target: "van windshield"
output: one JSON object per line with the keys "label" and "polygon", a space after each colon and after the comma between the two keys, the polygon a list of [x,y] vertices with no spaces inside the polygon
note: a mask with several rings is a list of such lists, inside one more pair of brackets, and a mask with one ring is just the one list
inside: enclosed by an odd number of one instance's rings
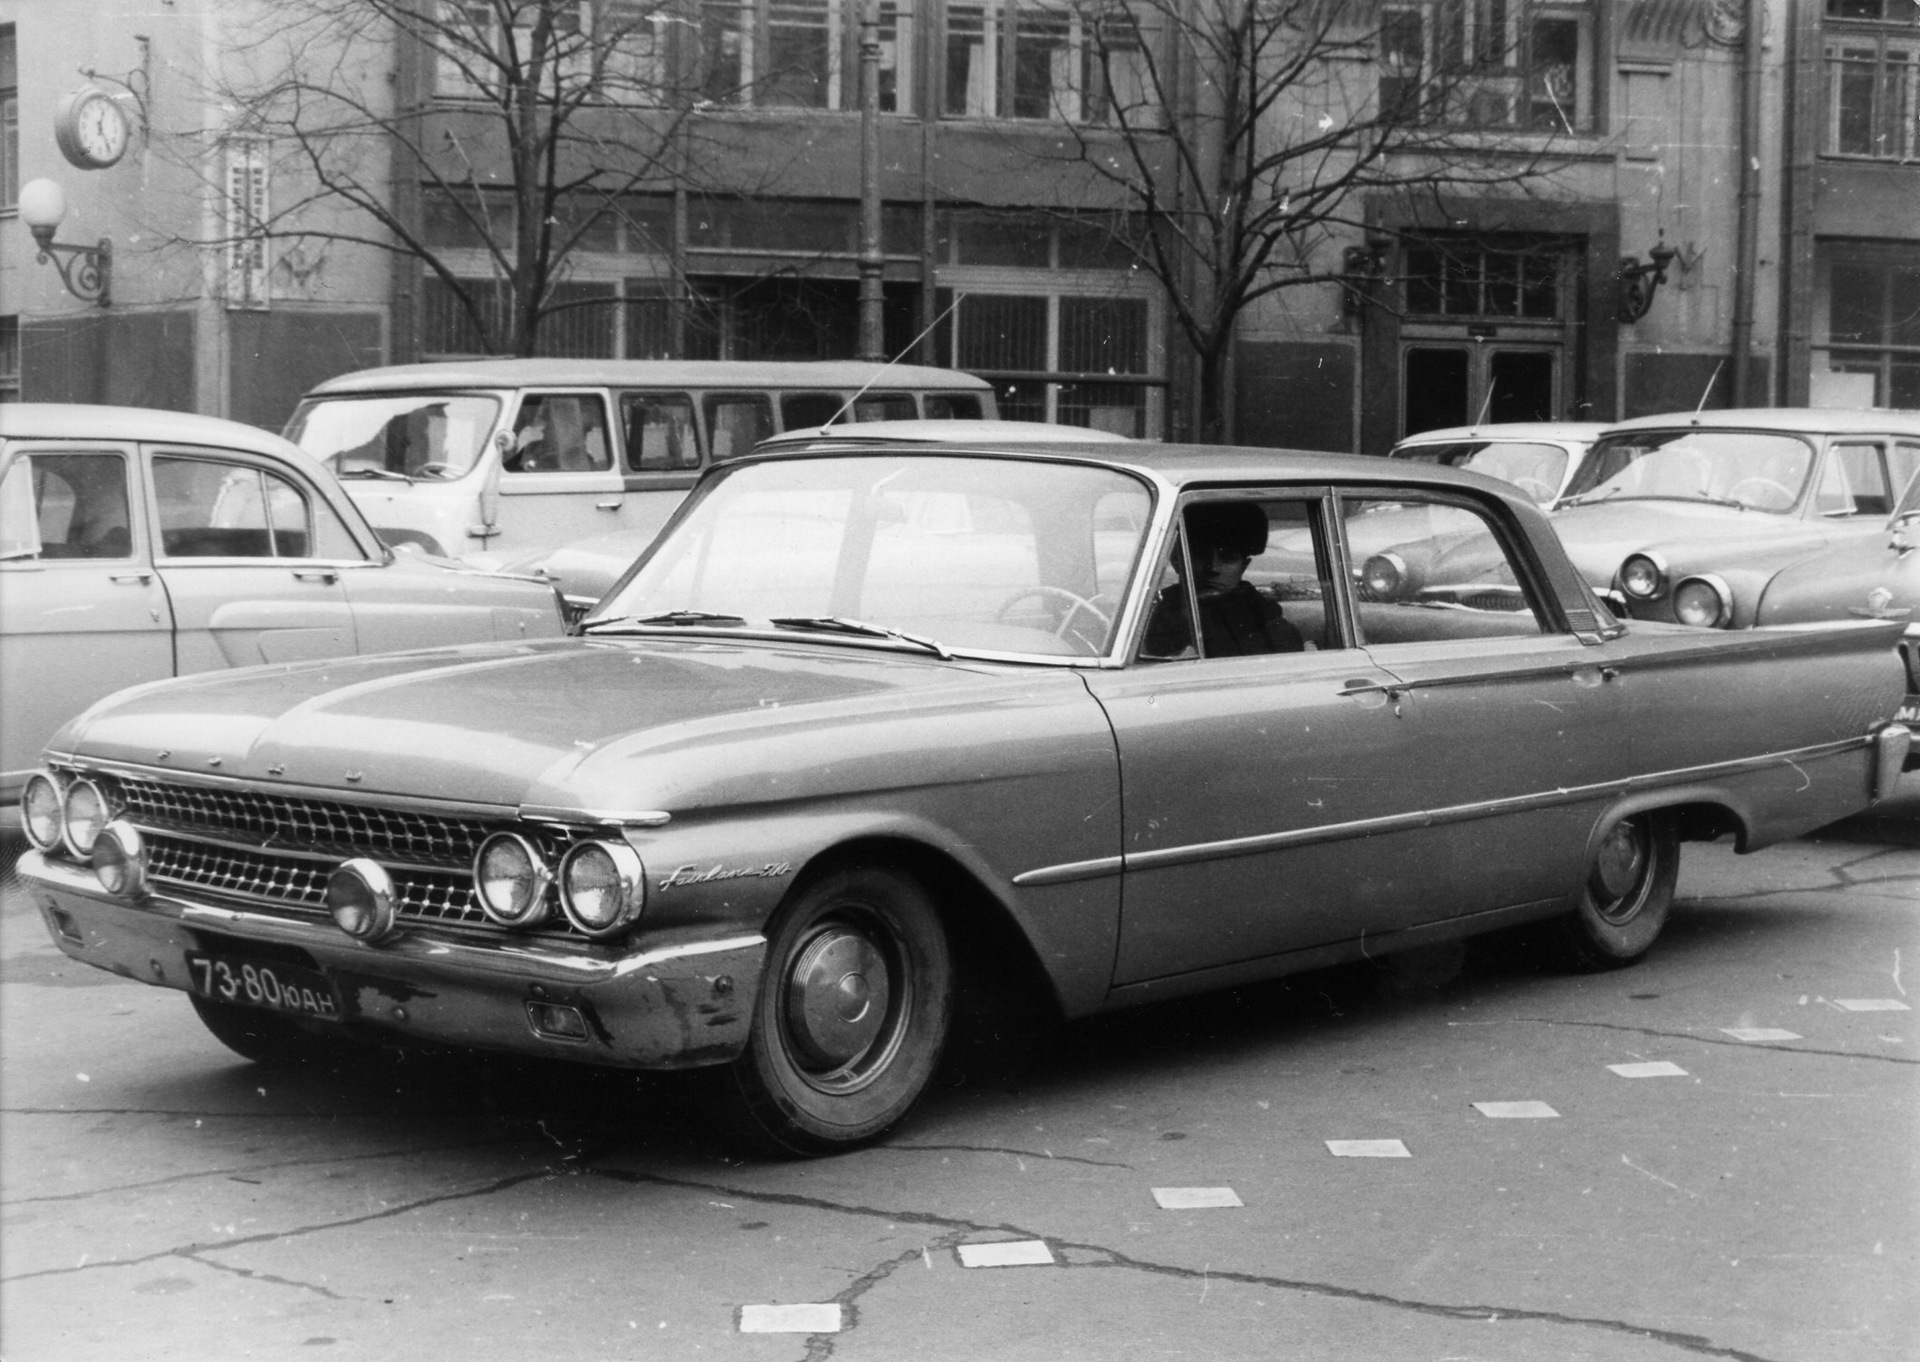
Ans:
{"label": "van windshield", "polygon": [[475,465],[498,419],[500,404],[498,397],[472,394],[410,393],[385,395],[323,397],[302,402],[285,431],[287,438],[324,462],[342,479],[394,477],[440,479],[460,477]]}

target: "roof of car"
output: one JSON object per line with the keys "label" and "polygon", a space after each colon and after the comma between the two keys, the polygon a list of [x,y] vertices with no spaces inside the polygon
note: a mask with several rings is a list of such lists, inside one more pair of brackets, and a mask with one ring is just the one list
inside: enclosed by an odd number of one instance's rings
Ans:
{"label": "roof of car", "polygon": [[340,375],[314,387],[313,395],[429,388],[456,388],[537,385],[552,387],[657,385],[734,386],[753,388],[814,387],[857,388],[872,382],[877,391],[916,386],[987,391],[991,385],[974,375],[956,370],[914,365],[886,365],[854,361],[793,361],[789,362],[584,360],[527,358],[462,360],[375,368]]}
{"label": "roof of car", "polygon": [[1136,441],[1069,443],[1045,440],[1026,443],[993,442],[971,445],[966,442],[849,442],[843,447],[811,446],[753,454],[726,464],[814,457],[859,457],[889,454],[921,455],[966,454],[1096,463],[1153,474],[1180,488],[1218,483],[1249,483],[1278,477],[1288,482],[1327,482],[1403,485],[1414,482],[1447,484],[1497,493],[1504,499],[1532,505],[1509,483],[1477,473],[1433,465],[1410,465],[1378,457],[1299,450]]}
{"label": "roof of car", "polygon": [[1610,432],[1682,428],[1760,430],[1846,434],[1887,432],[1920,435],[1920,412],[1870,409],[1779,407],[1708,410],[1639,417],[1608,426]]}
{"label": "roof of car", "polygon": [[277,456],[311,466],[312,458],[278,435],[256,427],[221,418],[184,412],[136,407],[88,404],[0,403],[0,436],[11,439],[40,438],[154,441],[209,445]]}
{"label": "roof of car", "polygon": [[1406,437],[1395,445],[1395,450],[1434,443],[1451,443],[1475,440],[1560,440],[1590,443],[1611,426],[1603,422],[1567,421],[1494,423],[1426,430]]}

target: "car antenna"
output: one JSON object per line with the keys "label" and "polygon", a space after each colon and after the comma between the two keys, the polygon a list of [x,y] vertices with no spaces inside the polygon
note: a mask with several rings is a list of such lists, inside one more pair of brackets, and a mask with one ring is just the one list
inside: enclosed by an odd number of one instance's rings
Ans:
{"label": "car antenna", "polygon": [[1699,402],[1694,411],[1697,416],[1704,408],[1719,374],[1725,363],[1725,359],[1723,356],[1718,362],[1703,391]]}
{"label": "car antenna", "polygon": [[1474,424],[1475,428],[1484,423],[1494,394],[1494,385],[1490,382],[1478,416]]}
{"label": "car antenna", "polygon": [[846,400],[824,425],[836,424],[869,389],[892,367],[898,364],[952,313],[966,294],[956,293],[951,303],[920,333],[896,355],[886,360],[868,381]]}

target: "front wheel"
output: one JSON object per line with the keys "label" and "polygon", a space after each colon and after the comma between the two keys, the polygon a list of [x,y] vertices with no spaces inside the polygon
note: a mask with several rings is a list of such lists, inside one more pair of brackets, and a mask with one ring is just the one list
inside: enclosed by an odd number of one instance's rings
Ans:
{"label": "front wheel", "polygon": [[771,924],[766,965],[747,1047],[724,1074],[723,1091],[736,1133],[762,1151],[782,1156],[828,1154],[874,1140],[903,1117],[932,1077],[947,1034],[953,994],[951,957],[946,935],[932,899],[916,880],[888,866],[855,865],[834,871],[800,887]]}
{"label": "front wheel", "polygon": [[1560,921],[1563,948],[1571,964],[1584,970],[1602,970],[1628,965],[1647,953],[1664,927],[1673,904],[1679,859],[1678,829],[1673,816],[1665,811],[1652,811],[1625,817],[1608,829],[1599,841],[1587,869],[1576,908]]}

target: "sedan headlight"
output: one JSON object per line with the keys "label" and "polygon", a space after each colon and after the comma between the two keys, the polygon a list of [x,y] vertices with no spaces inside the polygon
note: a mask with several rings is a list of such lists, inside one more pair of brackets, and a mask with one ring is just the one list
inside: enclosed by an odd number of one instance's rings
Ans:
{"label": "sedan headlight", "polygon": [[1620,570],[1620,580],[1622,587],[1629,597],[1642,600],[1651,599],[1659,594],[1665,583],[1666,574],[1663,565],[1653,556],[1645,554],[1636,554],[1628,557],[1623,563]]}
{"label": "sedan headlight", "polygon": [[75,779],[66,789],[62,810],[65,844],[72,854],[82,860],[88,860],[98,837],[112,816],[109,802],[103,790],[92,779]]}
{"label": "sedan headlight", "polygon": [[1399,554],[1391,552],[1372,555],[1362,566],[1361,583],[1366,592],[1374,599],[1389,600],[1397,596],[1406,580],[1406,564]]}
{"label": "sedan headlight", "polygon": [[1701,627],[1728,627],[1732,620],[1732,594],[1725,582],[1715,574],[1685,578],[1677,585],[1674,595],[1675,618],[1681,623]]}
{"label": "sedan headlight", "polygon": [[122,820],[114,820],[106,825],[95,839],[91,859],[96,878],[106,892],[117,897],[134,898],[145,892],[147,883],[147,858],[143,838],[134,826]]}
{"label": "sedan headlight", "polygon": [[24,832],[34,847],[43,852],[51,851],[61,843],[63,835],[63,793],[53,778],[45,773],[36,773],[25,783],[21,798],[21,818]]}
{"label": "sedan headlight", "polygon": [[644,871],[638,855],[623,842],[582,842],[567,852],[560,865],[561,902],[567,918],[577,929],[591,936],[603,936],[618,931],[637,917],[644,903]]}
{"label": "sedan headlight", "polygon": [[496,833],[483,842],[474,858],[474,883],[484,913],[494,921],[508,927],[528,927],[541,921],[548,913],[546,891],[552,881],[552,872],[533,845],[518,834]]}

